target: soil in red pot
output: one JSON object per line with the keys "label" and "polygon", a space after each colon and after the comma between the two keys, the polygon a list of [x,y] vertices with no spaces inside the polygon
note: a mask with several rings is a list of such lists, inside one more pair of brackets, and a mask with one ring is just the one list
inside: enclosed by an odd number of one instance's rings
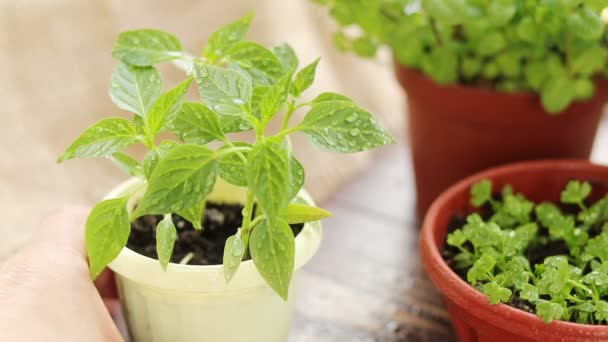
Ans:
{"label": "soil in red pot", "polygon": [[[226,240],[237,232],[242,223],[243,216],[242,214],[243,206],[239,204],[232,204],[208,202],[204,214],[204,230],[196,230],[191,223],[179,215],[173,213],[172,218],[177,229],[178,237],[175,243],[174,250],[170,261],[177,264],[185,258],[187,254],[192,253],[192,257],[187,264],[192,265],[220,265],[223,261],[224,248]],[[158,259],[156,248],[156,225],[163,219],[163,215],[145,215],[132,222],[130,235],[128,240],[127,247],[136,252],[154,259]],[[303,223],[290,225],[295,237],[303,229]]]}

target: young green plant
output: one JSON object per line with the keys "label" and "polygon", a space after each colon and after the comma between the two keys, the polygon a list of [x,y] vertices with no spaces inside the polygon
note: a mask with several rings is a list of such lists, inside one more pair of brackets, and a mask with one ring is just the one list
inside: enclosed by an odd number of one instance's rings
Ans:
{"label": "young green plant", "polygon": [[437,82],[443,84],[457,83],[478,86],[491,86],[501,91],[536,92],[540,94],[544,108],[551,113],[559,113],[575,100],[583,100],[592,96],[595,88],[594,77],[605,77],[608,67],[608,51],[605,22],[608,0],[557,0],[549,1],[539,0],[523,1],[503,0],[489,1],[467,0],[312,0],[328,7],[331,14],[342,27],[334,39],[341,50],[351,50],[363,57],[373,57],[380,46],[388,45],[399,64],[420,70]]}
{"label": "young green plant", "polygon": [[[301,133],[307,135],[315,146],[326,151],[348,153],[368,150],[394,141],[371,114],[343,95],[323,92],[309,101],[301,101],[300,96],[313,84],[318,59],[297,71],[299,60],[290,45],[282,44],[269,49],[244,38],[253,16],[249,15],[221,28],[211,35],[199,58],[185,52],[179,40],[169,33],[148,29],[123,32],[118,37],[111,54],[120,61],[112,76],[110,95],[118,107],[134,114],[132,120],[116,117],[103,119],[86,130],[59,158],[59,163],[74,158],[108,157],[129,174],[142,179],[146,191],[131,214],[126,203],[139,190],[121,198],[105,200],[93,209],[86,224],[86,239],[92,278],[96,277],[125,247],[130,233],[130,222],[144,215],[164,215],[156,230],[157,250],[161,267],[167,268],[177,236],[171,213],[176,213],[188,220],[198,229],[205,229],[202,219],[206,201],[218,177],[231,184],[247,188],[242,225],[226,242],[223,264],[226,281],[231,279],[246,256],[250,256],[261,275],[282,298],[286,299],[294,264],[294,236],[289,224],[317,221],[330,215],[326,210],[300,203],[297,197],[304,183],[304,168],[291,151],[290,134]],[[166,91],[155,64],[172,61],[186,71],[188,78]],[[150,150],[140,162],[122,150],[139,142]],[[241,131],[254,131],[255,143],[232,140],[228,134]],[[184,98],[193,81],[198,85],[201,101],[187,102]],[[266,132],[270,121],[282,115],[281,129],[273,134]],[[304,108],[308,110],[300,122],[293,124],[294,112]],[[178,139],[159,141],[159,134],[169,130]]]}
{"label": "young green plant", "polygon": [[[514,194],[509,186],[502,190],[501,200],[492,195],[492,183],[486,179],[471,187],[471,204],[482,209],[482,213],[492,212],[485,221],[478,212],[470,214],[465,225],[449,234],[446,243],[457,251],[453,257],[455,270],[466,271],[466,280],[487,295],[491,304],[512,303],[516,298],[527,302],[539,317],[548,323],[554,320],[567,320],[587,324],[608,324],[608,208],[608,195],[589,206],[587,199],[593,190],[588,182],[570,181],[561,194],[561,206],[547,202],[536,204],[528,200],[521,194]],[[539,250],[553,253],[541,260],[530,259]],[[556,246],[565,246],[560,251],[550,251]],[[576,213],[566,208],[573,205],[577,208]]]}

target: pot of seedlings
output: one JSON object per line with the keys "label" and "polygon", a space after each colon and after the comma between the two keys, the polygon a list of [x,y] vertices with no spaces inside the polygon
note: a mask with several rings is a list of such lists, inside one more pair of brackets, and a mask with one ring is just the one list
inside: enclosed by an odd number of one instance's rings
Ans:
{"label": "pot of seedlings", "polygon": [[[293,310],[297,276],[300,269],[318,250],[322,234],[319,220],[328,216],[328,212],[317,207],[303,188],[305,170],[292,153],[289,136],[300,131],[322,150],[337,152],[358,152],[393,142],[392,138],[369,113],[341,94],[323,93],[306,103],[298,98],[313,82],[318,60],[297,71],[298,59],[287,43],[270,49],[244,39],[251,20],[251,14],[221,28],[210,36],[200,58],[185,53],[179,40],[169,33],[148,29],[123,32],[119,35],[111,54],[120,61],[112,76],[110,95],[118,107],[134,114],[133,120],[117,117],[103,119],[86,130],[59,158],[60,162],[75,158],[107,157],[134,177],[115,188],[92,211],[86,223],[86,241],[92,279],[108,266],[114,271],[131,338],[135,341],[286,341]],[[188,78],[165,92],[155,64],[172,61],[186,71]],[[123,152],[126,147],[140,142],[149,149],[142,162]],[[256,140],[252,143],[231,140],[229,133],[252,130]],[[202,101],[188,102],[183,100],[192,82],[197,84]],[[282,115],[282,127],[272,135],[267,132],[269,121]],[[294,125],[291,119],[297,109],[309,108],[302,121]],[[160,141],[159,133],[172,132],[177,139]]]}
{"label": "pot of seedlings", "polygon": [[448,310],[461,341],[608,341],[608,167],[596,165],[585,161],[554,160],[518,163],[492,169],[467,178],[446,190],[431,206],[424,221],[421,239],[421,255],[428,275],[443,295]]}
{"label": "pot of seedlings", "polygon": [[[608,99],[608,83],[605,78],[608,59],[605,23],[600,15],[607,3],[602,1],[513,1],[381,0],[365,1],[335,0],[325,2],[331,14],[344,28],[335,38],[341,49],[351,50],[364,57],[374,57],[377,47],[387,45],[393,53],[396,75],[407,96],[410,145],[416,179],[418,210],[421,217],[434,199],[451,184],[466,176],[489,167],[516,161],[555,158],[589,159],[603,106]],[[356,36],[350,35],[352,26],[358,27]]]}

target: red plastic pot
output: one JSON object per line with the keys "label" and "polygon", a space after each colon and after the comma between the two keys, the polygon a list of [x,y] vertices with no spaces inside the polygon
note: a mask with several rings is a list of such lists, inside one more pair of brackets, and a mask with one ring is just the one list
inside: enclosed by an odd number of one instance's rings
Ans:
{"label": "red plastic pot", "polygon": [[498,92],[488,88],[479,88],[454,85],[440,86],[418,71],[396,65],[396,74],[408,97],[409,134],[416,180],[418,213],[420,218],[434,199],[451,184],[471,174],[490,167],[517,161],[560,158],[583,159],[589,158],[603,106],[608,100],[608,80],[598,80],[594,97],[586,101],[574,103],[557,116],[546,113],[537,95],[532,93],[514,93]]}
{"label": "red plastic pot", "polygon": [[574,178],[588,180],[594,185],[594,196],[600,196],[608,193],[608,167],[596,165],[586,161],[562,160],[543,161],[518,163],[491,169],[465,179],[452,186],[439,197],[431,206],[424,220],[420,245],[423,265],[430,278],[442,294],[457,333],[463,342],[486,341],[496,342],[561,341],[608,341],[608,326],[588,325],[559,321],[546,324],[537,316],[504,304],[491,305],[486,296],[464,281],[450,269],[441,256],[440,252],[445,243],[447,227],[454,214],[465,214],[472,211],[469,192],[471,185],[482,179],[489,179],[493,181],[495,190],[506,184],[511,184],[516,192],[521,192],[534,201],[559,201],[560,193],[567,181]]}

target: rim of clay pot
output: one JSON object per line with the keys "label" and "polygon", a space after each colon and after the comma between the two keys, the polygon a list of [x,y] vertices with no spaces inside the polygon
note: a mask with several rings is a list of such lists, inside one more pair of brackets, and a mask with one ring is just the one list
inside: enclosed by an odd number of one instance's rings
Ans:
{"label": "rim of clay pot", "polygon": [[[438,87],[445,88],[460,89],[467,92],[481,94],[492,94],[500,96],[510,97],[533,98],[538,99],[540,96],[538,92],[534,91],[502,91],[493,87],[487,86],[477,86],[466,84],[456,82],[456,83],[441,84],[436,82],[428,75],[419,69],[413,68],[396,62],[394,65],[397,70],[403,70],[416,75],[420,79],[424,79],[428,82],[433,84]],[[608,80],[607,78],[596,76],[593,81],[597,84],[608,85]]]}
{"label": "rim of clay pot", "polygon": [[[486,295],[477,290],[454,273],[441,256],[440,250],[444,245],[448,226],[439,226],[438,219],[439,215],[448,204],[464,192],[468,194],[471,186],[478,181],[486,178],[493,179],[525,171],[529,172],[555,170],[573,170],[602,171],[608,175],[608,167],[595,164],[582,160],[543,160],[509,164],[489,169],[465,178],[444,191],[433,203],[427,213],[423,222],[420,243],[420,251],[424,267],[429,277],[443,295],[462,308],[471,307],[465,311],[492,326],[515,328],[514,334],[522,336],[538,337],[539,335],[560,337],[608,337],[608,326],[600,325],[590,325],[556,320],[549,324],[544,323],[538,316],[502,303],[495,305],[490,304]],[[440,232],[435,240],[436,231]]]}
{"label": "rim of clay pot", "polygon": [[[265,284],[265,282],[257,270],[252,260],[243,261],[229,283],[224,282],[224,265],[183,265],[175,263],[169,263],[165,271],[160,266],[158,260],[145,256],[134,251],[125,246],[120,253],[108,266],[116,273],[138,283],[151,287],[188,292],[226,292],[247,290]],[[302,230],[295,238],[294,273],[309,261],[319,249],[322,238],[322,227],[320,222],[310,222],[305,224]],[[104,199],[119,197],[135,189],[140,188],[138,192],[130,199],[128,206],[131,213],[137,201],[142,198],[146,188],[140,186],[144,183],[139,178],[131,178],[115,187]],[[237,202],[244,198],[246,189],[232,185],[218,178],[213,191],[208,197],[213,200],[220,194],[225,194],[220,201]],[[304,189],[297,195],[309,205],[315,205],[314,201]]]}

